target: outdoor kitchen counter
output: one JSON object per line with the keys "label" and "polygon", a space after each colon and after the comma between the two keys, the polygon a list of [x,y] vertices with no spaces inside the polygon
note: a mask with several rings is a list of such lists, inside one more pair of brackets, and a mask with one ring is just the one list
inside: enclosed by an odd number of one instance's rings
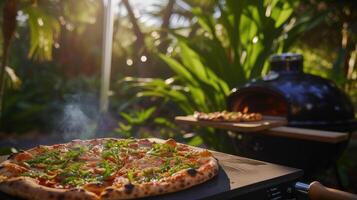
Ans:
{"label": "outdoor kitchen counter", "polygon": [[[264,162],[254,160],[241,157],[218,152],[212,151],[212,152],[219,162],[220,166],[219,172],[217,176],[207,182],[189,189],[170,194],[147,198],[145,199],[168,199],[172,200],[185,199],[227,199],[237,197],[242,197],[247,196],[248,193],[256,193],[255,195],[259,195],[270,196],[271,194],[280,194],[278,193],[286,195],[286,191],[291,191],[292,198],[294,195],[293,182],[297,181],[298,178],[301,177],[303,172],[300,170]],[[11,199],[16,199],[1,193],[0,194],[0,199],[4,200]],[[0,156],[0,161],[6,160],[7,156]],[[268,194],[271,189],[272,193]],[[266,198],[258,198],[262,200]]]}

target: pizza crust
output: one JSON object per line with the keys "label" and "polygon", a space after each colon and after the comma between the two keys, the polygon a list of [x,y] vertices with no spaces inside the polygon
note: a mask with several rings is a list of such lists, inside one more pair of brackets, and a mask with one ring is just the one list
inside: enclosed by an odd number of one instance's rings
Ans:
{"label": "pizza crust", "polygon": [[141,184],[134,185],[134,187],[129,191],[123,187],[119,188],[111,187],[107,188],[103,193],[102,191],[100,198],[104,200],[123,199],[130,199],[146,197],[175,192],[197,185],[206,181],[212,178],[218,174],[218,168],[219,168],[217,160],[212,157],[209,157],[209,161],[196,170],[198,172],[194,175],[190,175],[185,169],[176,173],[172,176],[159,181],[160,182],[152,182]]}
{"label": "pizza crust", "polygon": [[[21,172],[15,172],[13,174],[3,167],[4,165],[14,163],[16,166],[16,161],[13,161],[17,154],[15,154],[5,161],[0,164],[0,191],[15,196],[27,199],[40,200],[50,199],[63,200],[93,200],[104,199],[108,200],[121,199],[129,199],[146,197],[175,192],[200,184],[214,177],[218,172],[218,162],[210,153],[200,157],[202,165],[193,172],[186,169],[177,172],[170,176],[157,181],[140,183],[136,183],[129,188],[124,186],[119,188],[114,186],[107,187],[104,191],[99,194],[90,191],[84,187],[72,189],[61,189],[44,186],[39,184],[37,180],[33,178],[22,176],[14,177]],[[60,146],[77,144],[76,143],[80,141],[72,141],[72,142],[50,146],[43,146],[46,148],[55,148]],[[81,141],[84,143],[94,143],[113,138],[103,138],[99,139]],[[30,152],[37,153],[37,147],[25,151]],[[192,150],[195,150],[195,147],[188,147]],[[162,141],[155,141],[158,143],[162,143]],[[170,139],[165,142],[172,142]]]}
{"label": "pizza crust", "polygon": [[0,183],[0,190],[6,193],[11,195],[16,196],[27,199],[36,200],[46,200],[44,199],[53,200],[96,200],[99,198],[93,193],[89,192],[82,189],[59,189],[46,187],[41,185],[37,184],[35,180],[31,178],[27,177],[17,177],[15,178],[11,178]]}

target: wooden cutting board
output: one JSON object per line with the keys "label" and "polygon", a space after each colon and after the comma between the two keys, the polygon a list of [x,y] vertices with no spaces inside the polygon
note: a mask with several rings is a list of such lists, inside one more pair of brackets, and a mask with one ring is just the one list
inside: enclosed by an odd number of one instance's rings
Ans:
{"label": "wooden cutting board", "polygon": [[[181,191],[169,194],[147,198],[144,199],[173,200],[180,200],[185,199],[189,200],[198,199],[225,199],[234,198],[245,194],[254,191],[264,188],[276,186],[280,184],[295,181],[303,174],[302,170],[287,167],[237,156],[227,154],[215,151],[211,151],[218,160],[220,167],[218,175],[212,179],[200,185]],[[0,192],[0,199],[3,200],[18,199]],[[6,160],[7,156],[0,157],[0,161]]]}
{"label": "wooden cutting board", "polygon": [[279,117],[263,116],[263,120],[258,121],[254,122],[219,122],[215,121],[197,120],[194,116],[190,115],[188,116],[179,116],[175,117],[175,121],[176,121],[183,124],[194,125],[205,127],[210,127],[228,130],[234,131],[245,132],[255,132],[264,130],[276,127],[287,125],[287,121],[285,118]]}

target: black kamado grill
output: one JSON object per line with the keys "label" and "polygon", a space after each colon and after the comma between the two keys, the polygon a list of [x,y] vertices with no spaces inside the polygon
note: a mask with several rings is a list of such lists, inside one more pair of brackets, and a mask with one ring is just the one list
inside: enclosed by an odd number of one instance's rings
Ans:
{"label": "black kamado grill", "polygon": [[[332,82],[321,77],[309,74],[303,72],[303,56],[299,54],[284,53],[286,54],[273,55],[270,60],[271,70],[267,75],[259,79],[254,79],[243,87],[233,90],[227,101],[228,111],[241,111],[258,112],[264,115],[284,117],[288,120],[288,126],[293,127],[319,130],[345,132],[350,136],[353,131],[356,130],[356,121],[354,118],[354,110],[352,104],[346,94],[342,91]],[[306,175],[312,175],[319,169],[331,166],[341,154],[348,142],[348,139],[337,143],[329,143],[315,140],[313,141],[302,139],[292,139],[288,137],[274,137],[264,134],[238,134],[234,139],[239,156],[240,155],[252,158],[286,165],[304,169]]]}

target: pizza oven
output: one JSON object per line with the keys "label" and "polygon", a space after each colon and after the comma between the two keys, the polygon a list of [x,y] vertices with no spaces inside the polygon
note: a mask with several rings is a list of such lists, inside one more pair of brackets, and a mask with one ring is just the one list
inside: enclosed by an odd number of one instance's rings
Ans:
{"label": "pizza oven", "polygon": [[[333,82],[318,76],[308,74],[303,72],[303,58],[301,54],[284,53],[286,54],[274,55],[270,58],[270,72],[265,76],[258,79],[254,79],[242,87],[234,89],[227,100],[228,110],[232,111],[255,112],[259,112],[265,115],[285,117],[288,121],[288,126],[293,127],[332,131],[346,132],[350,133],[356,129],[356,121],[354,118],[354,110],[351,102],[347,95],[336,86]],[[234,138],[236,144],[238,153],[245,156],[291,166],[301,168],[308,174],[314,173],[318,168],[329,166],[335,162],[346,146],[348,141],[333,144],[321,142],[302,140],[273,137],[260,134],[244,134]]]}

